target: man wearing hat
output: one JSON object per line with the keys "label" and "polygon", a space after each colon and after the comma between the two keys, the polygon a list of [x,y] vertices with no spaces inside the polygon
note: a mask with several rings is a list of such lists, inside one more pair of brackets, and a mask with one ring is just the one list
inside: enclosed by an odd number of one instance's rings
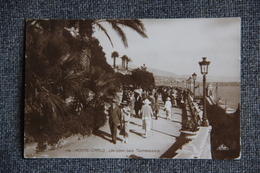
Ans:
{"label": "man wearing hat", "polygon": [[108,113],[109,117],[109,124],[111,132],[112,140],[113,143],[116,144],[117,134],[117,127],[120,123],[121,117],[121,109],[118,107],[117,102],[116,100],[113,100],[110,108],[109,109]]}

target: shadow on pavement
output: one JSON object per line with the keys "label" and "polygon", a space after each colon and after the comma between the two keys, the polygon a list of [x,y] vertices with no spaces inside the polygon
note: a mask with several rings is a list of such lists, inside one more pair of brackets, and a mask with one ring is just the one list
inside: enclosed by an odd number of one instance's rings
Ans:
{"label": "shadow on pavement", "polygon": [[173,114],[183,115],[182,114],[182,113],[177,112],[173,112]]}
{"label": "shadow on pavement", "polygon": [[181,148],[184,144],[188,143],[191,140],[184,138],[186,137],[180,136],[176,138],[176,142],[163,154],[159,157],[162,158],[173,158],[179,153],[176,153],[177,150]]}
{"label": "shadow on pavement", "polygon": [[173,122],[182,124],[182,122],[178,121],[170,120]]}
{"label": "shadow on pavement", "polygon": [[[100,137],[101,137],[101,138],[106,140],[110,142],[113,140],[110,138],[112,138],[111,134],[109,134],[106,132],[99,130],[93,134]],[[123,140],[117,137],[117,140],[121,141]]]}
{"label": "shadow on pavement", "polygon": [[161,133],[165,135],[171,136],[172,137],[177,138],[177,136],[172,135],[158,130],[152,129],[150,130],[155,131],[157,131],[155,132]]}
{"label": "shadow on pavement", "polygon": [[142,137],[143,137],[143,133],[139,133],[134,131],[135,130],[130,129],[130,132]]}
{"label": "shadow on pavement", "polygon": [[137,126],[141,126],[141,125],[134,122],[130,122],[130,124],[137,125]]}

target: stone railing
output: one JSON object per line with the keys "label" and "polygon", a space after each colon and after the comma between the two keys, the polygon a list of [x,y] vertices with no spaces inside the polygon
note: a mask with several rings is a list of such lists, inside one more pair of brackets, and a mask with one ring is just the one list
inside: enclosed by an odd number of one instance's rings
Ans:
{"label": "stone railing", "polygon": [[195,102],[193,98],[190,94],[187,94],[185,100],[186,110],[184,110],[188,112],[182,115],[188,115],[187,120],[193,120],[198,128],[198,130],[196,131],[181,131],[181,133],[179,137],[187,140],[188,139],[190,141],[185,144],[178,150],[176,151],[177,155],[173,158],[198,159],[210,159],[212,158],[211,153],[211,144],[210,140],[211,126],[207,127],[201,127],[202,117],[203,112],[199,107],[198,103]]}
{"label": "stone railing", "polygon": [[211,150],[211,144],[210,140],[211,126],[207,127],[199,127],[199,131],[197,133],[196,138],[185,144],[179,149],[176,151],[177,155],[173,158],[176,159],[212,159]]}

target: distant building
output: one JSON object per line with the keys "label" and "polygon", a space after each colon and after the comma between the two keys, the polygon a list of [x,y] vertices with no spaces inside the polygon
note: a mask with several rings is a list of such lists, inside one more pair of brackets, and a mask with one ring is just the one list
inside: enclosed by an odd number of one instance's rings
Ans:
{"label": "distant building", "polygon": [[115,72],[120,73],[124,75],[128,74],[127,75],[133,74],[132,73],[132,69],[130,68],[126,69],[123,65],[120,65],[116,66],[114,69],[113,67],[114,71]]}

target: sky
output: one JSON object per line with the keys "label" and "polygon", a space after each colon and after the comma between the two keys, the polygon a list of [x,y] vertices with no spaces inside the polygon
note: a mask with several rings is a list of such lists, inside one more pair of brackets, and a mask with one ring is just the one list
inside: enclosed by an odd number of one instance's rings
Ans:
{"label": "sky", "polygon": [[[126,27],[123,28],[126,34],[128,42],[128,48],[125,48],[119,37],[107,23],[101,23],[107,30],[112,40],[114,46],[113,47],[104,33],[96,28],[94,35],[99,40],[104,52],[106,53],[107,63],[112,64],[113,62],[111,56],[112,51],[116,51],[119,53],[119,57],[126,55],[132,59],[132,64],[139,66],[144,64],[148,67],[154,68],[166,71],[172,72],[178,75],[190,75],[195,72],[200,75],[200,68],[198,62],[202,61],[202,57],[207,57],[207,60],[211,62],[209,69],[208,75],[223,77],[233,77],[239,80],[240,76],[240,37],[241,29],[240,18],[206,18],[202,19],[140,19],[144,24],[148,38],[143,38],[136,32]],[[121,59],[117,58],[117,65],[121,64]]]}

